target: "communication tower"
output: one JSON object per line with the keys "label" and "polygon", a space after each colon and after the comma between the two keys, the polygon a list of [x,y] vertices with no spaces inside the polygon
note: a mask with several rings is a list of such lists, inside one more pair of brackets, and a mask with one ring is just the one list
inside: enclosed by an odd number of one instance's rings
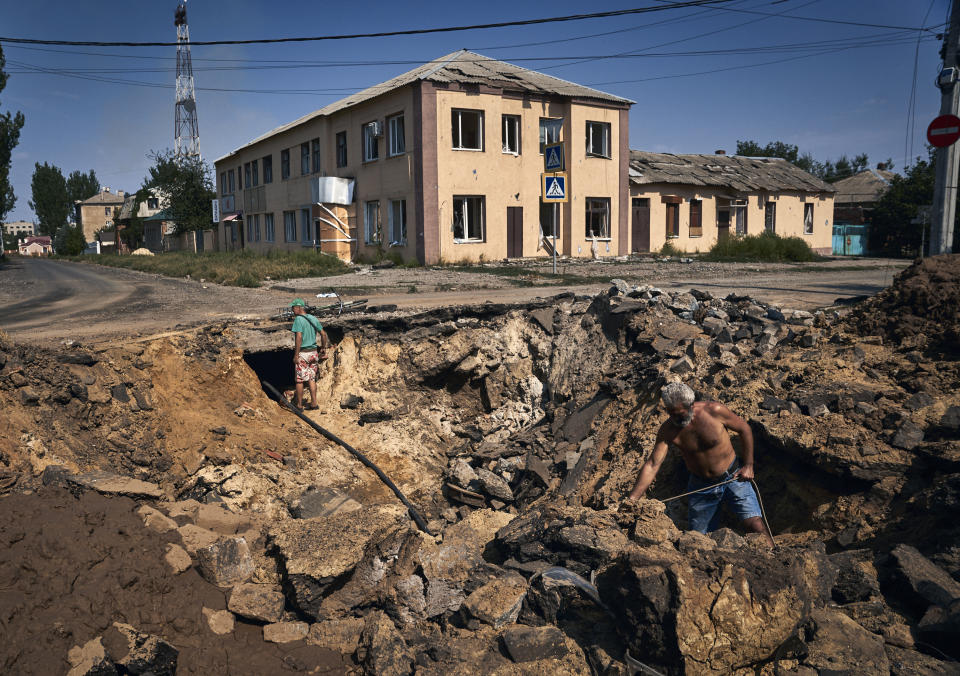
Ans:
{"label": "communication tower", "polygon": [[175,13],[175,24],[177,32],[176,95],[175,112],[175,156],[180,157],[199,156],[199,134],[197,110],[190,47],[189,31],[186,13],[186,0],[180,0]]}

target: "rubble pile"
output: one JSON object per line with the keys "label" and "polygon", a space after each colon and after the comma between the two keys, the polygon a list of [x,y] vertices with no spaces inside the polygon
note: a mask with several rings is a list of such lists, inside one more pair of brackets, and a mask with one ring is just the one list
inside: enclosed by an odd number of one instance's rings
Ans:
{"label": "rubble pile", "polygon": [[[13,638],[0,652],[7,671],[31,660],[75,674],[123,672],[135,646],[150,653],[155,674],[190,669],[321,672],[339,668],[374,674],[570,673],[625,674],[636,661],[663,674],[960,673],[960,375],[960,365],[944,347],[957,316],[938,306],[928,327],[913,302],[949,301],[955,291],[955,258],[915,264],[889,290],[852,311],[801,312],[733,294],[720,299],[702,288],[679,294],[615,279],[608,292],[594,297],[560,296],[525,307],[495,306],[343,319],[327,327],[339,340],[317,386],[325,406],[315,419],[366,452],[423,512],[431,532],[419,531],[390,493],[343,451],[312,435],[264,396],[238,345],[287,338],[283,327],[213,327],[179,343],[163,340],[122,355],[75,348],[47,353],[0,341],[0,402],[10,423],[0,435],[0,537],[9,598],[2,620]],[[732,522],[708,535],[687,531],[684,501],[660,502],[685,490],[686,477],[676,454],[670,454],[646,499],[623,504],[663,419],[657,407],[662,384],[684,380],[704,399],[720,400],[750,423],[757,441],[757,484],[778,545],[771,550],[760,535],[740,535]],[[40,580],[71,569],[91,571],[37,595]],[[120,549],[133,553],[129,567],[117,564]]]}

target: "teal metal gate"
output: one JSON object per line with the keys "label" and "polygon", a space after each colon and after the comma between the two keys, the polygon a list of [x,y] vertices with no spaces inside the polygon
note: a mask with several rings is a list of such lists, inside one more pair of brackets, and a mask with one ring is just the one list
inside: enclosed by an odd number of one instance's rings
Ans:
{"label": "teal metal gate", "polygon": [[859,225],[839,224],[835,223],[833,227],[832,249],[834,255],[840,255],[861,256],[866,254],[867,250],[867,242],[869,226],[865,225]]}

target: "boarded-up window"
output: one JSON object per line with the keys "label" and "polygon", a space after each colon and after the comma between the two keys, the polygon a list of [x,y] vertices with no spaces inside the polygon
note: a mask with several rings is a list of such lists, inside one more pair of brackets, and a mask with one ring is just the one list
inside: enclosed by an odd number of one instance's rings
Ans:
{"label": "boarded-up window", "polygon": [[702,202],[699,200],[692,200],[690,202],[690,211],[689,234],[690,237],[702,237]]}

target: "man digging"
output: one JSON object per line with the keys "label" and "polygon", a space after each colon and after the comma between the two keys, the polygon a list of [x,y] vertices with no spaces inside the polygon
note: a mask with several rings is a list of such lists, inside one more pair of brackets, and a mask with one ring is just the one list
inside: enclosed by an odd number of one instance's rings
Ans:
{"label": "man digging", "polygon": [[[689,497],[689,513],[690,529],[704,533],[718,529],[720,504],[725,503],[748,532],[763,533],[772,547],[774,542],[762,519],[762,511],[751,481],[754,477],[754,443],[751,429],[745,421],[719,402],[696,402],[693,390],[683,383],[670,383],[661,390],[662,403],[670,417],[660,426],[653,451],[643,466],[628,499],[635,500],[642,496],[656,476],[671,444],[678,448],[690,475],[687,491],[697,491]],[[743,447],[743,462],[740,466],[727,429],[740,435]],[[715,485],[732,479],[738,479],[719,486]]]}
{"label": "man digging", "polygon": [[[298,298],[289,304],[295,316],[291,330],[295,335],[295,341],[293,361],[295,366],[295,404],[298,408],[303,409],[304,382],[308,384],[311,401],[306,410],[318,410],[316,383],[319,362],[327,358],[327,348],[329,341],[318,319],[306,313],[304,299]],[[317,339],[319,335],[321,347],[318,354]]]}

